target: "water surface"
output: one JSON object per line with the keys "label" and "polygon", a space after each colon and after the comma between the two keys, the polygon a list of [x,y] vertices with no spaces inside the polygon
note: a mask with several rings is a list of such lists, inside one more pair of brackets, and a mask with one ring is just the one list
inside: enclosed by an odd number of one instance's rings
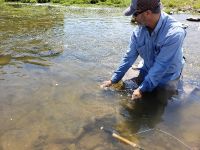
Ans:
{"label": "water surface", "polygon": [[177,19],[189,25],[187,37],[184,46],[184,50],[187,61],[184,71],[184,84],[185,94],[180,98],[175,98],[166,105],[154,103],[142,103],[131,104],[127,93],[110,90],[106,91],[102,91],[99,86],[102,81],[109,78],[114,70],[118,65],[121,58],[128,47],[129,39],[134,28],[130,23],[130,18],[122,16],[121,10],[115,9],[86,9],[50,7],[51,6],[39,7],[25,6],[27,7],[14,7],[3,9],[0,12],[0,93],[0,150],[56,150],[73,149],[94,150],[107,149],[111,150],[120,149],[130,149],[132,148],[119,142],[99,129],[102,125],[103,126],[117,130],[121,135],[132,141],[139,144],[146,149],[188,149],[183,144],[169,136],[157,130],[137,135],[134,133],[148,129],[154,128],[162,130],[172,134],[191,147],[200,148],[200,117],[199,113],[200,105],[199,81],[200,77],[199,73],[200,67],[198,57],[200,52],[199,45],[200,31],[198,30],[199,24],[185,21],[189,15],[174,15]]}

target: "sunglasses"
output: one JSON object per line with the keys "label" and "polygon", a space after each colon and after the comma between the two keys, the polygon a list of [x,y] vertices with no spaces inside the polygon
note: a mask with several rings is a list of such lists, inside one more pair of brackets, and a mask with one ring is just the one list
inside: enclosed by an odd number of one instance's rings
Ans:
{"label": "sunglasses", "polygon": [[136,17],[146,11],[148,10],[144,10],[142,11],[137,11],[132,15],[135,17]]}

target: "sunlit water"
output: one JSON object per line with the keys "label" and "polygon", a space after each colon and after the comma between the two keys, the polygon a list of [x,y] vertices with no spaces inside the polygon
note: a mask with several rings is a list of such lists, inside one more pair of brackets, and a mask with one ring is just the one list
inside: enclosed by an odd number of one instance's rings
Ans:
{"label": "sunlit water", "polygon": [[[131,149],[131,147],[113,139],[110,135],[100,130],[101,125],[111,129],[117,130],[119,134],[149,150],[173,149],[187,149],[188,146],[198,149],[200,148],[200,111],[199,75],[200,67],[198,58],[200,53],[199,49],[200,29],[199,24],[184,21],[190,15],[174,15],[177,19],[189,25],[187,37],[184,44],[185,54],[187,61],[184,72],[184,88],[186,92],[179,98],[175,98],[166,105],[158,104],[152,102],[131,104],[129,101],[130,97],[126,93],[110,90],[104,91],[99,88],[100,83],[111,76],[128,46],[130,36],[133,30],[134,26],[130,24],[130,18],[122,16],[122,10],[112,9],[89,9],[40,7],[24,7],[15,8],[9,9],[0,9],[0,16],[0,115],[0,150],[64,150],[68,149],[73,150],[79,149],[88,150],[100,150]],[[183,143],[164,133],[158,130],[154,130],[136,135],[137,132],[152,128],[159,129],[171,134],[181,140]]]}

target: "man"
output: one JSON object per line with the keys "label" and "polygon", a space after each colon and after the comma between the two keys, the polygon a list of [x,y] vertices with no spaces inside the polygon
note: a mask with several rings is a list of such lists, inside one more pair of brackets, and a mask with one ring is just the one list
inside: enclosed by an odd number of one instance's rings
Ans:
{"label": "man", "polygon": [[138,87],[134,90],[132,95],[132,99],[138,99],[142,97],[143,93],[152,91],[158,88],[166,87],[175,89],[180,78],[184,63],[182,47],[184,38],[185,38],[186,34],[185,30],[181,23],[178,22],[170,16],[161,10],[161,4],[160,0],[132,0],[130,7],[125,10],[125,16],[128,16],[132,15],[138,25],[134,31],[131,37],[129,48],[123,58],[121,63],[118,68],[114,73],[111,79],[107,81],[104,81],[101,87],[108,87],[120,81],[128,70],[133,64],[139,55],[143,60],[143,65],[140,69],[139,75],[137,79]]}

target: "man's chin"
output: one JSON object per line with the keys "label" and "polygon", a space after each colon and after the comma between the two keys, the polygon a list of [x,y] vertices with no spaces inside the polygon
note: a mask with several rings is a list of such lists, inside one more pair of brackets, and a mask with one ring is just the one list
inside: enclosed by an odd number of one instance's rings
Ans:
{"label": "man's chin", "polygon": [[132,24],[137,25],[142,27],[145,26],[144,23],[142,23],[135,20],[137,19],[133,18],[132,17],[131,22]]}
{"label": "man's chin", "polygon": [[140,22],[135,21],[137,25],[142,27],[146,25],[145,24]]}

